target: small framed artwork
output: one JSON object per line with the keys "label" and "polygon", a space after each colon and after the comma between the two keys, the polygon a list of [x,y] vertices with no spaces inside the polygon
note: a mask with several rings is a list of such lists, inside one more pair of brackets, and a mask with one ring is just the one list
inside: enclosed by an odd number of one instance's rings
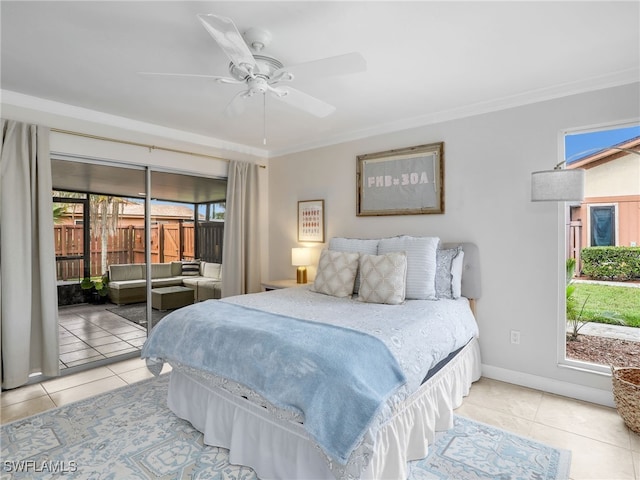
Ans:
{"label": "small framed artwork", "polygon": [[298,201],[298,242],[317,242],[324,243],[324,200]]}
{"label": "small framed artwork", "polygon": [[357,216],[432,214],[444,214],[444,142],[435,143],[357,156],[356,174]]}

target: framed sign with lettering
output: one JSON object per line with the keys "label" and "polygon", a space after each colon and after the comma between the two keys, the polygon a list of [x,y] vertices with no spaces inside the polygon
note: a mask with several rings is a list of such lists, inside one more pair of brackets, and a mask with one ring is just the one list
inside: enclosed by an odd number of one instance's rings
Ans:
{"label": "framed sign with lettering", "polygon": [[394,215],[431,214],[444,214],[444,142],[436,143],[357,156],[356,174],[357,216]]}

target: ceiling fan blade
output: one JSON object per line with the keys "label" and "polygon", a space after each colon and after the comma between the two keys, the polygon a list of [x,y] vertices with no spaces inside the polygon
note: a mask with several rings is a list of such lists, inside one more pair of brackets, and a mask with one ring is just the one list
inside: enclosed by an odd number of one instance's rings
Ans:
{"label": "ceiling fan blade", "polygon": [[211,14],[198,14],[197,16],[205,28],[218,44],[234,65],[245,70],[249,73],[254,69],[256,65],[255,60],[243,38],[232,20],[226,17],[218,16]]}
{"label": "ceiling fan blade", "polygon": [[276,90],[287,93],[283,96],[275,92],[274,97],[291,106],[307,112],[317,117],[323,118],[333,113],[336,109],[334,106],[314,97],[289,86],[282,86]]}
{"label": "ceiling fan blade", "polygon": [[274,73],[276,74],[281,71],[285,71],[293,74],[296,80],[304,80],[322,77],[337,75],[357,73],[366,71],[366,61],[362,55],[356,52],[306,62],[290,66],[286,66]]}
{"label": "ceiling fan blade", "polygon": [[149,76],[154,77],[154,76],[171,77],[194,78],[198,78],[217,81],[221,83],[245,83],[232,78],[228,77],[217,76],[204,74],[197,74],[175,73],[153,72],[138,72],[139,75],[145,76]]}
{"label": "ceiling fan blade", "polygon": [[247,93],[246,91],[242,91],[237,94],[234,97],[225,108],[224,112],[227,116],[231,117],[241,115],[245,110],[245,102]]}

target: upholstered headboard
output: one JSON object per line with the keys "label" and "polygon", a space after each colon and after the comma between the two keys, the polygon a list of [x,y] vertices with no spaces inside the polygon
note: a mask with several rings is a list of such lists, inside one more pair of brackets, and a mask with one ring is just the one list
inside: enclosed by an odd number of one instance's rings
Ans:
{"label": "upholstered headboard", "polygon": [[476,300],[481,297],[481,278],[480,273],[479,250],[476,244],[461,242],[449,242],[441,244],[441,248],[454,248],[461,245],[464,252],[463,267],[461,290],[462,295],[467,298]]}

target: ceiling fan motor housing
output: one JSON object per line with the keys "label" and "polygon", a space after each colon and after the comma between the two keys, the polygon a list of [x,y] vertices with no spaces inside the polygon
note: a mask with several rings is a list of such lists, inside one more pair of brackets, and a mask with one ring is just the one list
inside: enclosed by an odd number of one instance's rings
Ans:
{"label": "ceiling fan motor housing", "polygon": [[[254,57],[256,65],[254,68],[252,73],[257,76],[261,76],[267,80],[269,80],[275,71],[283,68],[283,64],[278,60],[271,57],[255,54]],[[246,67],[242,68],[237,66],[233,63],[229,63],[229,71],[232,77],[240,81],[245,81],[251,77],[246,71]]]}

